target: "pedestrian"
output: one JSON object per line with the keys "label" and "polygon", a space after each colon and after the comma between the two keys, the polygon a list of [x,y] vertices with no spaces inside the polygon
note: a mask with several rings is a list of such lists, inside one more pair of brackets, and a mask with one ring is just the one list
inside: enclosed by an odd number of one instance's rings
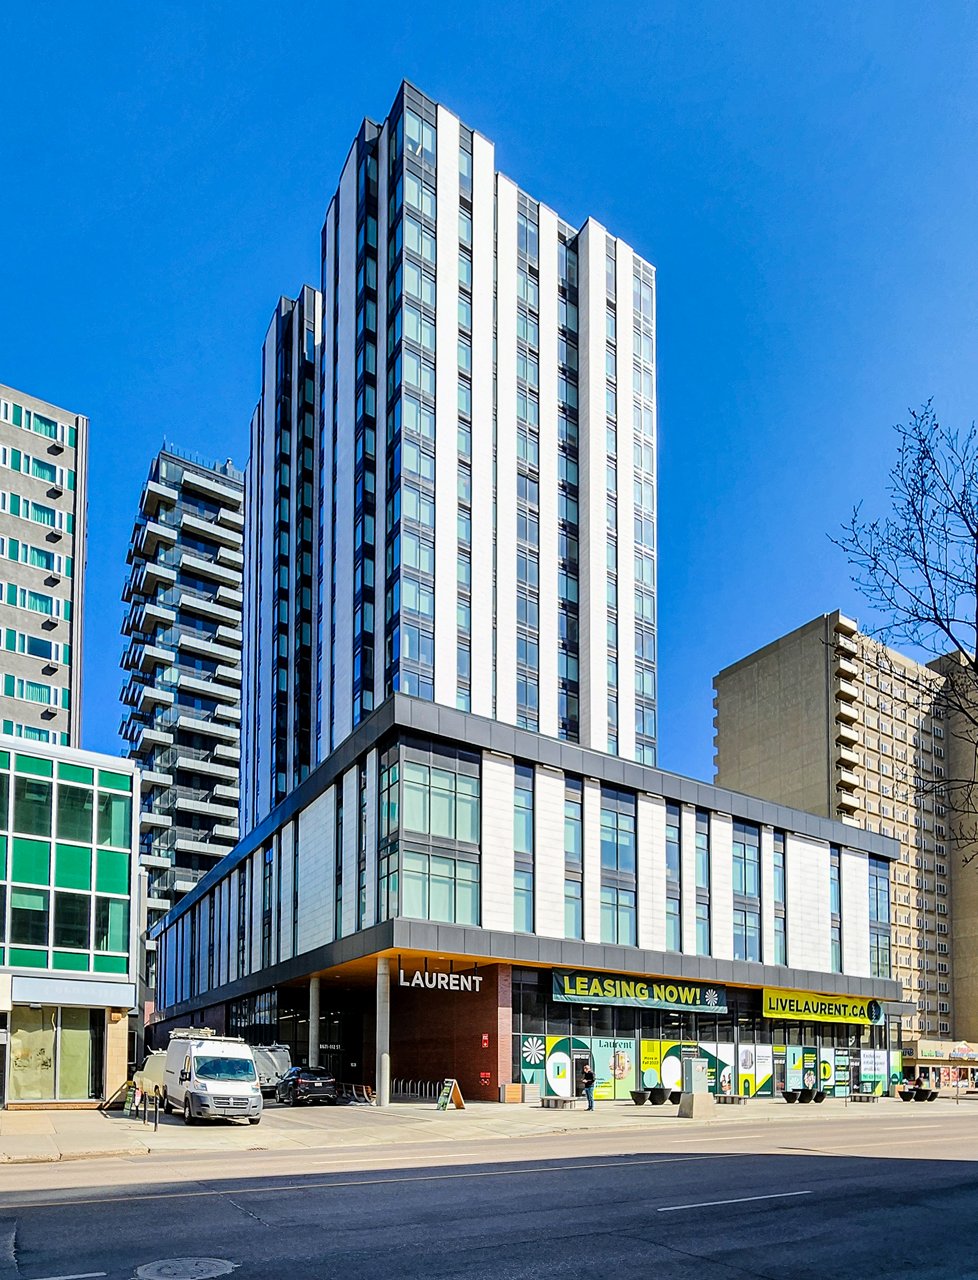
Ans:
{"label": "pedestrian", "polygon": [[595,1075],[589,1064],[585,1069],[582,1076],[583,1091],[587,1101],[587,1111],[594,1111],[594,1097]]}

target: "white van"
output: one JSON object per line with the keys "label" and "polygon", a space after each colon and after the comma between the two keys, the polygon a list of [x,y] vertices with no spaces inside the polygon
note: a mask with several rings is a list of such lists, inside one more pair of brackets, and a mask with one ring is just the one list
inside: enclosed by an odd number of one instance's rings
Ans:
{"label": "white van", "polygon": [[198,1119],[218,1117],[245,1118],[254,1125],[261,1121],[262,1098],[252,1049],[239,1037],[223,1037],[206,1028],[175,1029],[171,1034],[164,1073],[164,1109],[182,1113],[187,1124],[195,1123]]}
{"label": "white van", "polygon": [[290,1049],[287,1045],[274,1044],[252,1047],[259,1078],[259,1085],[263,1096],[275,1096],[277,1082],[290,1070],[292,1065]]}

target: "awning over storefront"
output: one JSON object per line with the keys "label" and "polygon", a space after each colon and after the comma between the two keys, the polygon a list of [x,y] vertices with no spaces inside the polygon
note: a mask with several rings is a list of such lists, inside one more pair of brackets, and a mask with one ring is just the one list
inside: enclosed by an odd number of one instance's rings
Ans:
{"label": "awning over storefront", "polygon": [[905,1059],[924,1065],[978,1066],[978,1046],[965,1041],[922,1040],[908,1043],[904,1049]]}

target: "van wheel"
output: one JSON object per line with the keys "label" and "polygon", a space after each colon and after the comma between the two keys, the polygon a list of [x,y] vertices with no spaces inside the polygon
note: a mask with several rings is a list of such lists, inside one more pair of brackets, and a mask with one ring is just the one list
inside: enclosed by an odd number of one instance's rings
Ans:
{"label": "van wheel", "polygon": [[166,1091],[164,1091],[161,1096],[161,1109],[164,1115],[168,1114],[171,1110],[171,1109]]}
{"label": "van wheel", "polygon": [[258,1125],[261,1120],[261,1116],[257,1117],[249,1117],[248,1121],[250,1125]]}
{"label": "van wheel", "polygon": [[193,1115],[189,1098],[185,1098],[183,1113],[184,1122],[188,1125],[192,1125],[196,1123],[196,1119]]}

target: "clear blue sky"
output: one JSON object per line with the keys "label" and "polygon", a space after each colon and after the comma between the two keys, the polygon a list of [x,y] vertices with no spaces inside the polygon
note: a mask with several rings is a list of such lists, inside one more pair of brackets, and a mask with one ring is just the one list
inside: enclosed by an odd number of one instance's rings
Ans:
{"label": "clear blue sky", "polygon": [[84,745],[117,750],[121,597],[129,532],[145,471],[164,434],[178,445],[245,463],[249,417],[259,390],[259,347],[277,296],[319,279],[319,232],[326,203],[362,116],[382,117],[405,76],[496,142],[498,167],[574,224],[592,214],[659,268],[661,764],[706,778],[712,775],[711,678],[719,668],[820,612],[839,606],[869,620],[828,537],[858,499],[882,510],[893,423],[931,394],[945,417],[970,420],[978,406],[978,163],[978,14],[973,4],[824,6],[769,4],[396,4],[117,3],[4,5],[0,23],[0,380],[92,417]]}

